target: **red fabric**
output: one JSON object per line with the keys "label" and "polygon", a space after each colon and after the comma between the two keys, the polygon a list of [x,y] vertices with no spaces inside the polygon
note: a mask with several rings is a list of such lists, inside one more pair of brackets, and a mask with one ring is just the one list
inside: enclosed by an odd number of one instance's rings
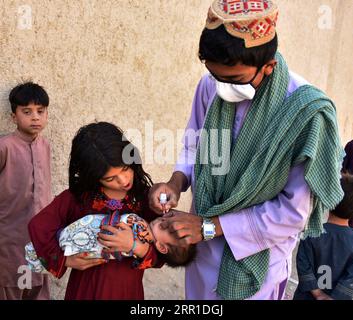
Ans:
{"label": "red fabric", "polygon": [[[72,270],[67,287],[65,300],[120,300],[124,299],[135,300],[142,300],[144,297],[142,280],[144,269],[152,267],[160,267],[163,263],[157,260],[157,255],[155,247],[151,246],[149,252],[136,268],[133,267],[134,258],[125,258],[120,262],[112,260],[105,264],[88,269],[84,271]],[[30,221],[29,228],[29,233],[38,257],[40,258],[47,269],[58,278],[62,277],[66,270],[65,263],[65,258],[57,240],[57,232],[64,228],[75,221],[90,213],[87,209],[81,207],[69,190],[66,190],[54,199],[52,203],[38,214]],[[142,207],[141,212],[135,212],[149,222],[158,216],[149,209],[146,202]]]}

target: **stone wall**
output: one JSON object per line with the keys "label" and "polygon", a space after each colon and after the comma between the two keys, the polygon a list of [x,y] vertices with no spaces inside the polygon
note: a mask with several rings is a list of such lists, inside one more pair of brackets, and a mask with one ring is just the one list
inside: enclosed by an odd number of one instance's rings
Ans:
{"label": "stone wall", "polygon": [[[52,143],[53,163],[53,184],[54,194],[58,194],[67,187],[67,168],[71,139],[80,126],[95,121],[112,121],[124,130],[137,129],[142,133],[143,143],[140,148],[145,161],[145,168],[156,182],[169,179],[180,144],[180,136],[189,116],[194,91],[200,77],[205,71],[197,56],[198,40],[203,27],[210,0],[153,0],[149,1],[135,0],[25,0],[0,0],[0,135],[13,131],[7,99],[9,90],[20,81],[32,80],[45,86],[51,99],[49,124],[44,134]],[[337,104],[338,114],[343,144],[353,137],[353,119],[350,115],[353,108],[350,85],[352,72],[351,53],[353,49],[352,35],[353,25],[353,2],[345,0],[278,0],[281,12],[278,31],[281,51],[285,56],[291,69],[328,93]],[[145,278],[147,298],[176,299],[183,298],[183,270],[162,269],[148,271]],[[170,160],[164,165],[160,160],[164,150],[158,149],[163,129],[169,129],[175,143],[169,142]],[[182,197],[180,209],[187,210],[190,205],[190,193]],[[55,287],[54,298],[62,298],[64,280]],[[154,138],[149,132],[156,133]]]}

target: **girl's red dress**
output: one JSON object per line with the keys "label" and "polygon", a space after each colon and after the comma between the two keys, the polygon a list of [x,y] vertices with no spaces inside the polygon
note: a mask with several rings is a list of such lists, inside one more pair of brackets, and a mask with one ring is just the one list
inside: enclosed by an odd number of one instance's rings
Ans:
{"label": "girl's red dress", "polygon": [[[144,299],[144,295],[142,279],[145,268],[160,267],[163,263],[157,260],[157,251],[152,244],[147,254],[141,261],[137,261],[133,258],[125,258],[121,261],[111,260],[107,263],[81,271],[72,269],[68,282],[66,291],[65,300],[140,300]],[[109,213],[109,209],[105,205],[104,199],[100,196],[98,200],[94,198],[87,200],[85,205],[79,204],[71,192],[68,189],[56,197],[52,203],[44,209],[32,219],[29,225],[29,233],[38,257],[49,271],[58,278],[62,277],[67,269],[65,266],[65,258],[57,240],[57,233],[62,229],[77,220],[89,214],[102,213]],[[147,202],[137,202],[128,196],[122,202],[121,213],[134,212],[149,222],[159,216],[149,210]]]}

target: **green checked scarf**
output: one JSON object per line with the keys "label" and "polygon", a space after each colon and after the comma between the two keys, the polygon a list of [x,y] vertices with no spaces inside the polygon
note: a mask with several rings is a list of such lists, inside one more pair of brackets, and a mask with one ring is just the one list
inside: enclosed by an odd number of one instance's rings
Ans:
{"label": "green checked scarf", "polygon": [[[237,140],[232,144],[232,132],[235,110],[234,103],[227,103],[217,96],[207,114],[198,149],[195,167],[195,198],[196,212],[203,217],[211,217],[223,215],[230,212],[237,212],[275,198],[285,188],[291,168],[305,162],[305,179],[311,190],[313,197],[313,209],[305,232],[305,236],[318,236],[322,233],[323,213],[334,208],[344,196],[340,184],[340,170],[344,152],[340,143],[334,103],[320,90],[308,85],[299,88],[290,97],[286,98],[289,81],[289,70],[281,54],[277,53],[276,58],[278,63],[272,75],[265,80],[257,92]],[[224,249],[218,281],[217,293],[225,299],[247,299],[260,290],[269,268],[269,249],[236,262],[227,243]],[[228,164],[229,172],[223,173],[218,171],[222,166],[217,164],[218,149],[230,153]],[[219,132],[218,136],[213,133]]]}

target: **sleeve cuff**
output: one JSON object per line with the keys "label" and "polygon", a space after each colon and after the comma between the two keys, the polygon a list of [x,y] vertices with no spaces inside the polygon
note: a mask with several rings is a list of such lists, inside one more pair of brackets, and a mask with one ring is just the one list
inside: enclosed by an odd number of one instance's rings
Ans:
{"label": "sleeve cuff", "polygon": [[219,217],[220,222],[223,232],[225,238],[236,260],[241,260],[247,257],[251,256],[268,248],[267,244],[261,235],[255,222],[252,218],[252,212],[251,207],[240,211],[235,214],[233,213],[227,214]]}
{"label": "sleeve cuff", "polygon": [[66,256],[63,255],[65,254],[61,254],[58,258],[53,257],[53,263],[52,263],[47,266],[44,267],[46,267],[48,272],[49,272],[55,277],[59,279],[64,275],[67,269],[66,265],[65,267],[66,260]]}
{"label": "sleeve cuff", "polygon": [[334,300],[353,300],[353,289],[342,285],[343,284],[338,283],[334,290],[332,291],[331,296]]}
{"label": "sleeve cuff", "polygon": [[161,261],[158,256],[157,252],[154,246],[152,245],[151,244],[147,253],[144,258],[140,259],[134,259],[132,264],[133,268],[141,270],[143,270],[151,268],[160,268],[164,265],[164,261]]}
{"label": "sleeve cuff", "polygon": [[309,292],[313,290],[319,289],[318,285],[317,280],[314,274],[310,273],[312,274],[300,275],[299,278],[299,282],[298,289],[302,292]]}
{"label": "sleeve cuff", "polygon": [[184,174],[187,179],[187,185],[183,191],[182,189],[182,192],[186,192],[188,188],[189,188],[191,184],[191,180],[192,168],[186,167],[182,165],[178,165],[178,163],[174,168],[173,172],[180,172]]}

